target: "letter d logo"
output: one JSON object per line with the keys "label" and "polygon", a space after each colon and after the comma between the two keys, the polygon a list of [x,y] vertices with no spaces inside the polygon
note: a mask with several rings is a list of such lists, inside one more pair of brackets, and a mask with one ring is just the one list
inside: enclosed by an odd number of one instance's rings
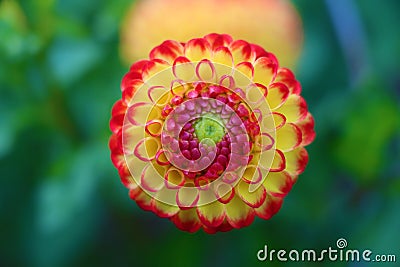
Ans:
{"label": "letter d logo", "polygon": [[267,244],[266,246],[265,244],[264,249],[259,250],[257,253],[257,257],[259,261],[265,261],[267,258]]}

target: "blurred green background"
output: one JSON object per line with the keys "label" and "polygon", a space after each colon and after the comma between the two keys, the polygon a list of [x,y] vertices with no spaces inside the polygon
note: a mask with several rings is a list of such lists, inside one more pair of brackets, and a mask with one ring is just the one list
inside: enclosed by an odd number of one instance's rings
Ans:
{"label": "blurred green background", "polygon": [[[309,165],[287,197],[280,212],[268,222],[257,218],[250,227],[209,236],[202,231],[192,234],[178,230],[171,222],[139,209],[129,198],[110,160],[108,145],[110,109],[120,96],[119,83],[128,68],[122,65],[118,55],[119,27],[130,0],[72,0],[66,1],[44,0],[2,1],[0,6],[0,266],[264,266],[288,266],[282,262],[258,262],[256,254],[265,244],[274,249],[324,249],[335,245],[338,238],[347,238],[349,248],[370,249],[376,254],[397,254],[397,263],[383,263],[378,266],[399,266],[400,256],[400,105],[400,1],[358,0],[294,1],[303,19],[305,35],[304,51],[295,72],[303,87],[303,94],[316,121],[317,138],[308,148],[310,159]],[[374,266],[363,263],[325,262],[292,264],[298,266]]]}

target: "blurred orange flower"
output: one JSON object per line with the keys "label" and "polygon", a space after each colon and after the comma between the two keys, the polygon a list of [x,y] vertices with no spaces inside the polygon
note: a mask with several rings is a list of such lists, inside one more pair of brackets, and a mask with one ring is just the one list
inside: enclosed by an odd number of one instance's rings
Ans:
{"label": "blurred orange flower", "polygon": [[295,66],[302,48],[303,31],[300,17],[291,3],[285,0],[157,0],[138,0],[128,11],[122,25],[120,50],[123,62],[129,64],[135,60],[147,57],[148,50],[167,39],[183,42],[213,32],[230,34],[235,39],[242,39],[259,45],[276,55],[282,66],[291,68]]}

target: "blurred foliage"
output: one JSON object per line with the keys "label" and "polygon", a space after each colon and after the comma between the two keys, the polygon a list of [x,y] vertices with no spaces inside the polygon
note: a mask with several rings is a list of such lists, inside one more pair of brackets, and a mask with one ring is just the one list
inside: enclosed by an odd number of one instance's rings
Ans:
{"label": "blurred foliage", "polygon": [[[305,46],[296,74],[303,86],[303,94],[316,120],[317,139],[309,147],[310,161],[308,167],[286,199],[281,211],[270,221],[256,220],[253,225],[244,229],[213,235],[203,233],[189,234],[176,229],[169,221],[140,210],[128,197],[109,158],[108,141],[110,134],[108,127],[111,107],[120,96],[119,83],[127,69],[123,67],[118,55],[119,29],[121,20],[131,1],[127,0],[104,1],[2,0],[0,4],[0,250],[0,266],[82,266],[86,265],[177,266],[257,266],[256,252],[266,244],[271,248],[322,249],[333,246],[338,238],[345,237],[352,248],[369,249],[377,253],[396,253],[399,261],[400,191],[400,65],[399,2],[395,0],[382,1],[372,0],[343,0],[353,3],[363,32],[355,48],[363,59],[355,65],[344,51],[352,44],[352,35],[339,37],[343,32],[336,27],[353,27],[346,17],[341,17],[342,24],[334,24],[335,12],[330,12],[333,5],[340,10],[343,1],[294,1],[303,19],[305,31]],[[336,262],[334,266],[365,266],[360,263]],[[328,261],[315,266],[333,266]],[[285,266],[289,264],[274,262],[274,266]]]}

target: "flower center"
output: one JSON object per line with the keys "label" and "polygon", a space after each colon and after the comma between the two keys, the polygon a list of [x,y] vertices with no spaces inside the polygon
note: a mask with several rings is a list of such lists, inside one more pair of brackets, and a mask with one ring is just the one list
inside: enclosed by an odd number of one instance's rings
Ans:
{"label": "flower center", "polygon": [[225,132],[224,128],[221,123],[216,117],[211,115],[208,115],[201,118],[200,118],[195,122],[193,128],[194,126],[195,133],[197,137],[200,142],[204,139],[208,138],[212,140],[216,143],[217,143],[222,140],[225,134]]}

